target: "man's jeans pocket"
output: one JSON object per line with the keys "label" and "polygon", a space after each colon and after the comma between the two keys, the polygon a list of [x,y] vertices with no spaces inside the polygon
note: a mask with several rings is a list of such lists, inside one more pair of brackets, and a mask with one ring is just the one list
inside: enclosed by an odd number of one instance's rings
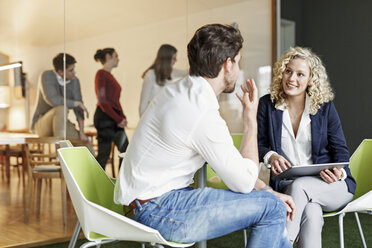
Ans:
{"label": "man's jeans pocket", "polygon": [[156,228],[166,240],[171,241],[176,241],[185,240],[186,236],[186,225],[184,222],[175,220],[171,218],[164,217],[155,215],[154,214],[150,214],[145,224],[144,222],[143,224]]}

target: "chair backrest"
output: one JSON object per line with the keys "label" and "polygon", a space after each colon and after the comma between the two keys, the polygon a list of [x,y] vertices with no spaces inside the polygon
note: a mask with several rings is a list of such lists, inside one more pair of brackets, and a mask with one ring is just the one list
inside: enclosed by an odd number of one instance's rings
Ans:
{"label": "chair backrest", "polygon": [[240,149],[241,143],[242,142],[243,134],[239,133],[232,133],[231,135],[233,140],[234,146],[238,149]]}
{"label": "chair backrest", "polygon": [[29,171],[36,166],[43,165],[41,166],[46,166],[59,165],[59,162],[57,160],[57,142],[61,139],[54,137],[43,137],[39,138],[26,138],[25,140],[26,146],[25,150],[26,152],[27,160]]}
{"label": "chair backrest", "polygon": [[371,178],[372,172],[372,139],[364,139],[352,155],[350,159],[350,163],[349,167],[352,175],[356,181],[357,184],[355,193],[354,198],[355,199],[359,197],[372,190],[372,182]]}
{"label": "chair backrest", "polygon": [[58,141],[57,144],[59,147],[60,148],[73,147],[73,145],[70,140],[60,140],[62,141]]}
{"label": "chair backrest", "polygon": [[63,158],[71,173],[74,179],[78,185],[82,193],[87,200],[123,215],[123,208],[121,205],[115,204],[113,200],[114,186],[113,182],[109,178],[103,170],[96,160],[90,153],[86,154],[86,149],[73,148],[75,149],[60,149],[59,152],[63,154]]}
{"label": "chair backrest", "polygon": [[106,239],[128,240],[144,242],[151,242],[168,245],[174,247],[188,247],[194,244],[174,244],[166,241],[157,230],[150,228],[124,216],[122,205],[115,204],[113,200],[114,185],[93,156],[86,147],[71,147],[69,148],[59,148],[58,153],[65,180],[77,215],[82,228],[87,239],[91,240]]}

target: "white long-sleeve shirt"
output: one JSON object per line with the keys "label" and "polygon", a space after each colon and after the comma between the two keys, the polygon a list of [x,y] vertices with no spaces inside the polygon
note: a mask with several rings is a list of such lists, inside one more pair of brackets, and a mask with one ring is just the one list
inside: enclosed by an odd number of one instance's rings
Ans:
{"label": "white long-sleeve shirt", "polygon": [[[312,156],[312,149],[311,126],[311,122],[309,109],[310,107],[310,97],[306,94],[305,106],[300,122],[296,137],[294,134],[288,109],[286,108],[286,104],[282,104],[276,108],[283,111],[282,134],[281,138],[282,150],[282,155],[290,162],[292,166],[306,165],[310,165],[313,163]],[[264,163],[268,164],[269,159],[273,153],[277,153],[273,151],[269,151],[264,157]],[[342,181],[347,177],[347,175],[344,169],[341,169],[342,173]]]}
{"label": "white long-sleeve shirt", "polygon": [[176,83],[165,86],[153,100],[137,126],[124,158],[115,187],[114,199],[116,203],[127,205],[136,199],[144,200],[156,197],[172,190],[187,187],[193,182],[194,173],[207,161],[230,189],[236,192],[247,193],[252,190],[257,179],[258,173],[257,165],[251,160],[247,158],[243,158],[234,145],[225,122],[221,117],[218,110],[219,106],[216,96],[210,84],[201,77],[187,77]]}
{"label": "white long-sleeve shirt", "polygon": [[[150,103],[151,101],[164,86],[161,86],[156,83],[156,77],[154,69],[151,69],[145,74],[141,93],[139,112],[140,116],[142,116],[145,111]],[[171,76],[172,80],[166,80],[165,84],[171,83],[176,81],[186,76],[188,72],[181,70],[177,69],[173,69],[172,72]]]}
{"label": "white long-sleeve shirt", "polygon": [[278,106],[278,109],[283,110],[282,134],[281,140],[282,144],[282,153],[285,158],[294,166],[299,165],[308,165],[313,163],[312,156],[312,150],[311,127],[311,122],[309,110],[310,106],[310,99],[306,93],[305,107],[303,112],[301,118],[296,137],[294,134],[293,128],[291,122],[288,109],[287,109],[285,104]]}

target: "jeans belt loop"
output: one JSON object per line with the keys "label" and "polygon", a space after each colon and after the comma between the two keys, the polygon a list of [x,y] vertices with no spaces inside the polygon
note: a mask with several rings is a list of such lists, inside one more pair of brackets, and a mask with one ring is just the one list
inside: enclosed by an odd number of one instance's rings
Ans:
{"label": "jeans belt loop", "polygon": [[140,212],[142,209],[142,207],[138,200],[136,199],[135,201],[137,206]]}

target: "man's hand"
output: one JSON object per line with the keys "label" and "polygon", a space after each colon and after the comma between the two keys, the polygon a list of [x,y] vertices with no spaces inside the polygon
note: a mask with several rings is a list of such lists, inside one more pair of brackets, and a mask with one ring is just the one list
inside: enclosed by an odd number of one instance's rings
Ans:
{"label": "man's hand", "polygon": [[[273,194],[283,201],[285,204],[287,211],[287,221],[289,220],[293,220],[296,209],[294,202],[291,196],[274,191],[270,186],[269,189],[267,191]],[[267,186],[262,180],[258,178],[255,184],[255,187],[253,187],[257,190],[264,190]]]}
{"label": "man's hand", "polygon": [[126,127],[128,123],[126,119],[124,119],[119,123],[116,125],[121,128],[125,128]]}
{"label": "man's hand", "polygon": [[277,175],[281,173],[291,167],[291,164],[282,156],[276,153],[275,153],[271,155],[269,159],[269,162],[271,166],[271,172],[275,175]]}
{"label": "man's hand", "polygon": [[244,85],[240,85],[243,92],[243,96],[241,96],[237,93],[236,95],[240,101],[243,107],[243,123],[249,123],[249,121],[256,121],[257,112],[258,104],[258,91],[256,87],[255,83],[253,79],[247,79],[246,82],[246,88]]}
{"label": "man's hand", "polygon": [[240,153],[244,158],[248,158],[255,162],[258,167],[259,161],[258,157],[257,134],[257,121],[256,116],[257,118],[258,98],[258,92],[253,79],[246,81],[246,88],[242,84],[241,88],[243,92],[243,96],[236,94],[242,105],[243,109],[243,136],[240,149]]}
{"label": "man's hand", "polygon": [[338,181],[342,178],[342,172],[340,168],[334,167],[333,169],[333,173],[331,170],[327,169],[320,172],[320,176],[323,180],[324,181],[328,183],[332,183]]}
{"label": "man's hand", "polygon": [[277,192],[273,190],[268,191],[272,193],[284,202],[287,209],[287,221],[289,220],[293,220],[295,214],[296,208],[295,204],[291,196]]}
{"label": "man's hand", "polygon": [[87,109],[83,103],[79,101],[75,101],[74,104],[74,106],[79,108],[80,109],[84,112],[86,113],[86,117],[89,118],[89,113]]}
{"label": "man's hand", "polygon": [[88,136],[83,132],[79,132],[79,138],[84,141],[85,141],[89,140]]}

